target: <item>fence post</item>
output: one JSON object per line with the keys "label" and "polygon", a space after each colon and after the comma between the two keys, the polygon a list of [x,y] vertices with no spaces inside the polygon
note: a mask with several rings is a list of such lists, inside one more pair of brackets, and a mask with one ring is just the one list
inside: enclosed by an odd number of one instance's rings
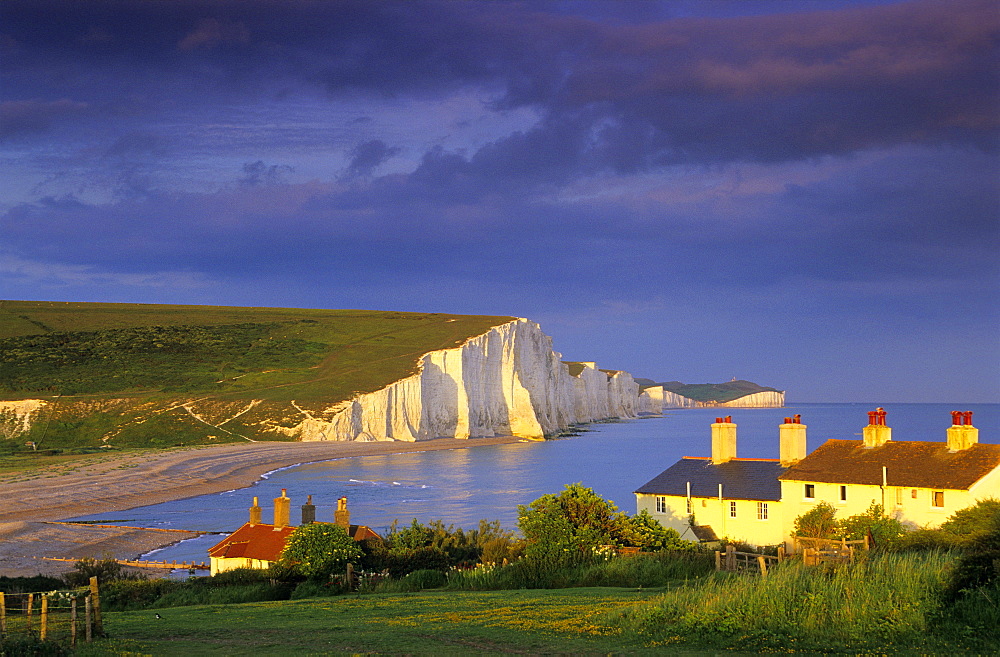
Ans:
{"label": "fence post", "polygon": [[726,570],[732,571],[736,571],[736,558],[735,549],[733,545],[730,544],[726,546]]}
{"label": "fence post", "polygon": [[4,638],[6,634],[6,603],[4,593],[0,591],[0,639]]}
{"label": "fence post", "polygon": [[76,648],[77,640],[77,606],[78,600],[75,595],[71,600],[71,623],[70,627],[71,637],[71,645]]}
{"label": "fence post", "polygon": [[94,620],[94,633],[100,637],[104,635],[103,631],[98,582],[98,578],[95,576],[90,577],[90,590],[91,594]]}
{"label": "fence post", "polygon": [[715,553],[715,568],[716,572],[721,571],[722,567],[721,558],[721,552],[716,549]]}
{"label": "fence post", "polygon": [[760,570],[762,576],[767,576],[768,573],[767,568],[767,561],[764,556],[758,556],[757,558]]}
{"label": "fence post", "polygon": [[47,594],[43,594],[41,603],[40,624],[40,640],[45,642],[47,635],[48,609],[49,596]]}
{"label": "fence post", "polygon": [[26,626],[29,633],[31,632],[32,625],[32,621],[34,598],[34,593],[29,593],[27,598],[26,621]]}
{"label": "fence post", "polygon": [[786,554],[786,550],[784,545],[779,546],[777,551],[778,553],[778,563],[783,562],[787,558]]}
{"label": "fence post", "polygon": [[88,644],[92,641],[92,603],[91,598],[88,594],[85,598],[85,639]]}

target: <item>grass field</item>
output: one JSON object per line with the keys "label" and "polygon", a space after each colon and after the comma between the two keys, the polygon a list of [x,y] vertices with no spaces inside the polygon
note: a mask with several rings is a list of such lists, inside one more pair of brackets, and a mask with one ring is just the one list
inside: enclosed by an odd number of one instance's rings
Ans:
{"label": "grass field", "polygon": [[[289,401],[322,409],[359,393],[375,391],[416,371],[419,357],[430,351],[452,347],[514,318],[374,311],[0,301],[0,400],[44,399],[50,402],[29,435],[18,437],[48,447],[99,446],[101,436],[114,435],[114,445],[151,447],[236,440],[252,434],[257,440],[280,437],[255,434],[254,424],[261,416],[288,413]],[[263,407],[216,432],[176,404],[194,398],[208,412],[230,417],[253,399]]]}
{"label": "grass field", "polygon": [[[382,654],[417,654],[462,655],[488,653],[544,654],[664,654],[664,647],[638,635],[625,635],[607,620],[614,611],[653,599],[657,592],[609,588],[473,592],[449,592],[429,591],[411,594],[347,596],[283,602],[173,608],[159,611],[163,618],[157,619],[154,611],[119,612],[105,614],[105,627],[111,638],[83,651],[81,655],[149,654],[154,655],[195,655]],[[672,654],[685,654],[681,648]]]}

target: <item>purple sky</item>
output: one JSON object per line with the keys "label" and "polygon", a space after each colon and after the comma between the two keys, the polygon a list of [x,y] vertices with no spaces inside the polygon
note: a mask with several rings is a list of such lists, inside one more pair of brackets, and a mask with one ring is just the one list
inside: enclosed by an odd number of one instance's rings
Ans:
{"label": "purple sky", "polygon": [[0,11],[0,298],[412,310],[525,316],[539,322],[565,356],[659,380],[716,382],[738,377],[787,390],[789,401],[1000,402],[1000,269],[997,49],[1000,15],[996,1],[371,2],[274,1],[60,2],[6,0]]}

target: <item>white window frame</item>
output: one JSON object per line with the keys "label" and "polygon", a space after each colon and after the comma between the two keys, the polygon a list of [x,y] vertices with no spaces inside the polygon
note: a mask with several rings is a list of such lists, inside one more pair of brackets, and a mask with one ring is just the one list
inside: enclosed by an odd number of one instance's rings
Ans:
{"label": "white window frame", "polygon": [[764,521],[768,520],[768,502],[757,502],[758,516],[758,520]]}
{"label": "white window frame", "polygon": [[655,512],[663,514],[667,513],[667,500],[666,496],[659,496],[654,496]]}
{"label": "white window frame", "polygon": [[736,518],[737,516],[737,505],[736,501],[730,501],[730,517],[732,518]]}
{"label": "white window frame", "polygon": [[[931,492],[931,507],[935,509],[943,509],[945,505],[944,494],[944,490],[936,490]],[[940,500],[940,504],[937,504],[938,500]]]}
{"label": "white window frame", "polygon": [[815,499],[816,493],[815,488],[815,484],[810,484],[806,483],[808,484],[804,484],[804,499]]}

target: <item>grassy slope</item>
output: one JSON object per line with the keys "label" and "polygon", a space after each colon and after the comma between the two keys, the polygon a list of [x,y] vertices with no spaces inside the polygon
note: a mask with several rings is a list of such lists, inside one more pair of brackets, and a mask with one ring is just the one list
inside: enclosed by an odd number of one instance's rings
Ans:
{"label": "grassy slope", "polygon": [[[359,393],[370,392],[415,372],[419,357],[428,351],[452,347],[514,318],[499,316],[473,316],[373,311],[2,301],[0,305],[0,399],[58,398],[53,419],[47,420],[46,438],[49,445],[65,443],[72,432],[86,445],[111,430],[141,404],[167,408],[173,402],[196,398],[235,406],[256,399],[276,407],[294,400],[301,405],[325,407]],[[152,437],[172,432],[180,443],[205,442],[206,427],[181,412],[156,413],[153,418],[122,433],[120,443],[150,446],[159,444]],[[104,402],[101,412],[80,411],[82,402],[98,408]],[[236,435],[253,430],[237,423]],[[127,399],[127,403],[105,401]]]}

